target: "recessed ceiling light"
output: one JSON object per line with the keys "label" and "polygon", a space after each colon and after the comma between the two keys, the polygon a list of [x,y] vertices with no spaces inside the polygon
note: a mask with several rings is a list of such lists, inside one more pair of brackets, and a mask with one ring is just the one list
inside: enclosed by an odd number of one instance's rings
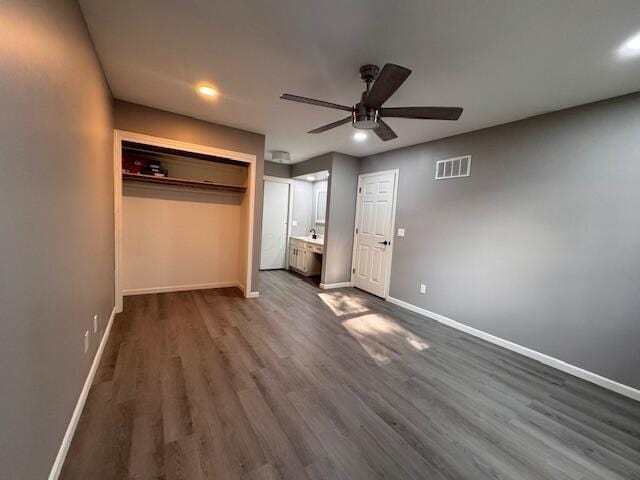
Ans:
{"label": "recessed ceiling light", "polygon": [[201,85],[197,87],[197,91],[201,94],[210,97],[216,96],[218,93],[216,89],[208,85]]}
{"label": "recessed ceiling light", "polygon": [[631,57],[640,55],[640,33],[639,33],[629,38],[619,47],[618,51],[618,55],[622,57]]}
{"label": "recessed ceiling light", "polygon": [[359,131],[357,132],[355,132],[353,136],[353,139],[359,142],[361,142],[367,139],[367,135],[365,132]]}
{"label": "recessed ceiling light", "polygon": [[316,179],[312,176],[308,176],[307,175],[306,180],[310,181],[314,181]]}

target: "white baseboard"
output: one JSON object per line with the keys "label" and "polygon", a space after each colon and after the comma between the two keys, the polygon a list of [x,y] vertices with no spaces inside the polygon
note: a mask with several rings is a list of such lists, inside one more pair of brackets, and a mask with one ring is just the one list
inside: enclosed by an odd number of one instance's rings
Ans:
{"label": "white baseboard", "polygon": [[136,289],[129,289],[123,290],[123,295],[127,296],[158,293],[163,293],[183,291],[194,290],[209,289],[233,287],[237,287],[244,291],[244,287],[239,282],[231,281],[229,282],[220,282],[200,284],[181,285],[160,287],[156,287]]}
{"label": "white baseboard", "polygon": [[640,390],[631,387],[620,383],[547,355],[482,331],[455,321],[442,315],[424,309],[390,296],[385,299],[394,304],[418,314],[432,319],[456,329],[464,332],[515,352],[554,368],[602,387],[638,401],[640,401]]}
{"label": "white baseboard", "polygon": [[328,284],[320,283],[319,285],[321,289],[332,289],[350,287],[352,286],[351,282],[341,282],[339,283]]}
{"label": "white baseboard", "polygon": [[98,367],[108,338],[112,327],[116,312],[116,308],[114,306],[100,343],[95,355],[89,372],[82,389],[57,455],[54,462],[48,478],[50,480],[57,480],[60,474],[74,434],[83,409],[90,389]]}
{"label": "white baseboard", "polygon": [[246,289],[244,285],[238,282],[236,286],[242,291],[246,299],[247,298],[258,298],[259,296],[259,292],[246,292]]}

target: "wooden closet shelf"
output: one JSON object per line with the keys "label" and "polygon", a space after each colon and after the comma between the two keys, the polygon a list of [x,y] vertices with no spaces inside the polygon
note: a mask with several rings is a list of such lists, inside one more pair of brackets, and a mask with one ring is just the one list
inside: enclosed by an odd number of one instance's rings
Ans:
{"label": "wooden closet shelf", "polygon": [[246,187],[242,186],[216,183],[212,182],[195,180],[184,179],[169,177],[160,177],[140,174],[126,173],[122,173],[123,180],[169,185],[180,186],[202,189],[213,190],[222,190],[234,192],[243,193],[246,191]]}

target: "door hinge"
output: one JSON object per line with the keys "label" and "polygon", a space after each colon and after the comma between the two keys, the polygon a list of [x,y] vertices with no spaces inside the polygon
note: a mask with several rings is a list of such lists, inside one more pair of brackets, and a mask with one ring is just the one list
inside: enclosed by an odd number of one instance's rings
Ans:
{"label": "door hinge", "polygon": [[355,233],[358,234],[359,233],[359,229],[357,227]]}
{"label": "door hinge", "polygon": [[352,270],[352,274],[353,272],[355,274],[356,271],[354,267]]}
{"label": "door hinge", "polygon": [[359,187],[358,193],[362,193],[362,187]]}

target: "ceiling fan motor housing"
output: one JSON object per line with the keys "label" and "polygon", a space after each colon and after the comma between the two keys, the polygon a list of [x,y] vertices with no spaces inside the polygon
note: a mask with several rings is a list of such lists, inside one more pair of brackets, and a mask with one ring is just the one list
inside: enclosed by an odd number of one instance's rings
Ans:
{"label": "ceiling fan motor housing", "polygon": [[375,109],[368,109],[362,103],[358,103],[354,108],[352,114],[352,124],[354,128],[367,130],[376,129],[380,124],[379,110]]}

